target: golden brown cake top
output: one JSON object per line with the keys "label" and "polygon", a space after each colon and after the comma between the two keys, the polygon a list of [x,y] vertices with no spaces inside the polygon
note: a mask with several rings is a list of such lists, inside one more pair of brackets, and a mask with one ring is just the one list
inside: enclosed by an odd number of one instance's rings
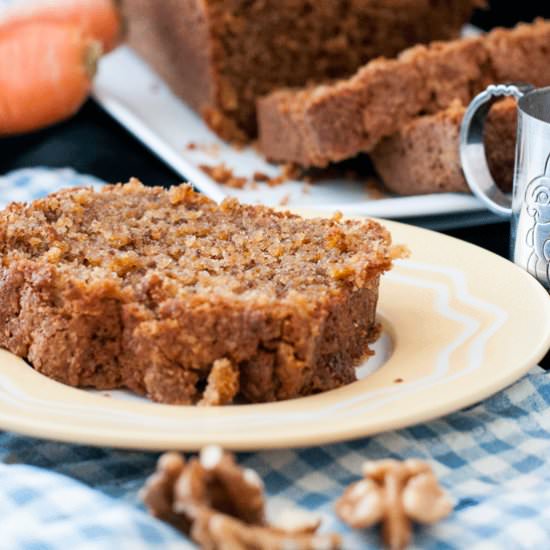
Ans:
{"label": "golden brown cake top", "polygon": [[235,199],[227,199],[220,206],[185,185],[165,189],[158,187],[146,187],[134,179],[130,183],[107,186],[98,192],[86,187],[61,191],[27,205],[14,203],[0,213],[0,260],[3,266],[22,259],[53,266],[61,276],[87,283],[109,280],[126,292],[136,292],[144,282],[156,281],[164,299],[185,294],[216,296],[265,302],[284,299],[307,302],[331,295],[343,288],[361,288],[369,285],[372,278],[391,267],[392,255],[389,233],[375,221],[344,221],[338,215],[328,219],[305,219],[287,212],[277,212],[266,207],[241,205]]}

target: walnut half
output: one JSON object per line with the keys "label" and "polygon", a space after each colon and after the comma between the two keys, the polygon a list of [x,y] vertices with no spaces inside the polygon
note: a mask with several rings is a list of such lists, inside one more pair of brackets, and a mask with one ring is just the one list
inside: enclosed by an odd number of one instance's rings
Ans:
{"label": "walnut half", "polygon": [[430,466],[423,461],[412,459],[402,462],[389,459],[377,461],[368,461],[363,466],[364,479],[350,485],[335,505],[337,515],[352,528],[367,528],[382,522],[382,534],[384,545],[393,550],[401,550],[409,544],[412,533],[412,521],[424,524],[433,524],[446,516],[452,511],[453,505],[451,499],[441,488]]}
{"label": "walnut half", "polygon": [[285,550],[291,548],[298,550],[335,550],[340,547],[339,535],[316,533],[321,521],[301,511],[293,511],[280,515],[277,522],[267,523],[265,511],[265,500],[262,480],[253,470],[242,468],[237,465],[232,454],[224,452],[217,445],[203,448],[198,458],[192,458],[187,463],[179,453],[166,453],[159,458],[156,471],[147,481],[141,493],[142,498],[151,514],[170,523],[188,535],[205,550]]}
{"label": "walnut half", "polygon": [[192,525],[191,537],[205,550],[335,550],[341,547],[340,536],[333,534],[318,534],[307,531],[296,530],[286,531],[270,526],[258,526],[245,524],[227,515],[212,513],[203,513]]}

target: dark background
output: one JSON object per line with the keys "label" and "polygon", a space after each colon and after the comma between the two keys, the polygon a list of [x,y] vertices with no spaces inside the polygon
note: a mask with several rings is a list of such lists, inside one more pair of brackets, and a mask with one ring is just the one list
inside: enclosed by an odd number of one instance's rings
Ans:
{"label": "dark background", "polygon": [[531,21],[537,17],[550,17],[550,2],[547,0],[518,0],[514,1],[498,0],[488,0],[488,9],[484,10],[478,10],[473,17],[472,23],[484,29],[488,30],[496,26],[512,26],[521,21]]}
{"label": "dark background", "polygon": [[[0,140],[0,174],[14,169],[40,165],[54,167],[70,166],[79,171],[91,174],[107,181],[127,181],[132,175],[152,184],[168,185],[180,182],[181,178],[167,167],[107,115],[90,99],[74,118],[51,128],[24,136]],[[488,2],[488,9],[476,11],[472,23],[487,30],[499,25],[512,26],[521,21],[530,21],[537,17],[550,17],[550,0],[509,2],[495,0]],[[476,244],[504,256],[508,256],[509,240],[509,223],[502,222],[488,225],[443,231],[448,234]],[[546,368],[550,367],[550,354],[543,363]]]}

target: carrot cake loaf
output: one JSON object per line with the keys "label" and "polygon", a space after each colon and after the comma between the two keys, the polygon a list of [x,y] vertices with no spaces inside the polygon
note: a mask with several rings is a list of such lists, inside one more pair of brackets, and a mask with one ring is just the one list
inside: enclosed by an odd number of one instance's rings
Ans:
{"label": "carrot cake loaf", "polygon": [[98,192],[83,187],[59,192],[27,205],[14,202],[0,213],[0,345],[29,362],[38,371],[58,381],[74,386],[104,389],[127,388],[162,403],[218,405],[231,402],[236,396],[252,402],[281,400],[336,388],[355,379],[354,365],[369,352],[368,345],[376,334],[375,314],[380,275],[391,267],[393,253],[388,232],[375,221],[345,221],[336,216],[330,219],[308,219],[258,206],[244,206],[231,199],[218,205],[184,185],[167,190],[157,187],[146,187],[133,179],[129,184],[109,186]]}
{"label": "carrot cake loaf", "polygon": [[531,24],[521,24],[513,29],[497,29],[483,36],[466,38],[448,42],[435,42],[427,46],[417,46],[401,53],[396,59],[375,59],[362,68],[351,78],[332,84],[299,89],[288,89],[277,91],[258,101],[259,139],[261,151],[271,160],[296,163],[300,165],[324,167],[329,163],[350,158],[361,152],[371,152],[383,138],[393,135],[414,118],[424,114],[433,114],[448,107],[456,99],[466,106],[474,95],[491,83],[514,81],[526,82],[539,86],[550,84],[550,21],[538,20]]}
{"label": "carrot cake loaf", "polygon": [[174,91],[202,115],[212,128],[223,137],[231,140],[244,141],[256,135],[255,101],[259,97],[283,86],[302,86],[311,81],[318,82],[347,77],[370,59],[381,55],[392,56],[414,44],[457,37],[463,24],[468,21],[475,6],[484,4],[483,0],[334,0],[326,1],[304,0],[175,0],[156,2],[149,0],[123,0],[123,8],[128,21],[130,45],[158,72]]}

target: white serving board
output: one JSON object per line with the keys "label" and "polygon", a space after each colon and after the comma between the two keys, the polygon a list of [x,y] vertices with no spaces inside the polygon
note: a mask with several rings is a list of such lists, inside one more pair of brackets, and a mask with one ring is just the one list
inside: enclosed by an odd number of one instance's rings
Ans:
{"label": "white serving board", "polygon": [[[200,164],[217,165],[224,163],[234,174],[252,180],[252,176],[257,170],[273,177],[280,175],[281,167],[269,163],[252,147],[237,150],[221,140],[207,128],[199,116],[174,95],[156,73],[129,47],[123,46],[102,60],[94,88],[93,95],[103,108],[185,179],[214,200],[219,201],[228,196],[233,196],[246,203],[261,203],[272,206],[285,204],[289,207],[307,207],[315,210],[331,212],[338,210],[347,215],[364,215],[389,218],[434,217],[448,216],[455,219],[452,225],[466,225],[474,219],[479,223],[492,220],[478,200],[471,195],[450,193],[402,197],[391,195],[371,197],[364,182],[343,179],[328,179],[307,185],[300,181],[289,181],[273,187],[260,183],[240,189],[234,189],[217,183],[201,170]],[[196,145],[196,149],[190,149],[190,144]]]}

